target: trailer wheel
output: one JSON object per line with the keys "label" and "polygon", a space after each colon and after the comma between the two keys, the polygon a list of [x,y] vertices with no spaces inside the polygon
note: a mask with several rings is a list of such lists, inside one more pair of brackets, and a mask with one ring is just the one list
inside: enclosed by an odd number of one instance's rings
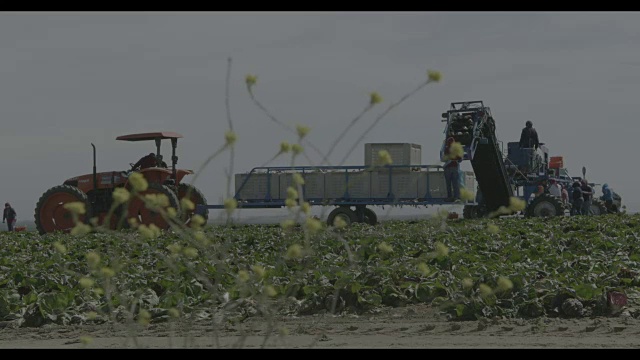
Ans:
{"label": "trailer wheel", "polygon": [[365,208],[364,211],[364,222],[368,224],[373,226],[377,224],[378,222],[377,216],[375,212],[372,210],[368,208]]}
{"label": "trailer wheel", "polygon": [[562,204],[557,198],[551,195],[547,194],[542,194],[534,199],[527,207],[525,211],[525,217],[551,217],[564,215],[564,212]]}
{"label": "trailer wheel", "polygon": [[592,199],[592,202],[590,206],[590,210],[591,214],[595,216],[604,215],[608,213],[606,206],[601,200],[597,199]]}
{"label": "trailer wheel", "polygon": [[480,217],[479,210],[479,206],[477,205],[465,205],[463,209],[463,218],[466,219],[475,219]]}
{"label": "trailer wheel", "polygon": [[342,219],[347,225],[351,225],[353,223],[357,222],[357,217],[355,212],[349,208],[341,206],[336,208],[328,215],[327,222],[328,226],[334,226],[335,219],[338,217],[342,218]]}

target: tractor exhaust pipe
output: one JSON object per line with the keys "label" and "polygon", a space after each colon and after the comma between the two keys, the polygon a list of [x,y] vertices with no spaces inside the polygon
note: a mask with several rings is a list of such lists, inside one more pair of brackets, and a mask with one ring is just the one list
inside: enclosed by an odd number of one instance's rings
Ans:
{"label": "tractor exhaust pipe", "polygon": [[93,187],[95,191],[97,188],[97,180],[96,161],[96,148],[94,144],[92,142],[91,144],[93,148]]}

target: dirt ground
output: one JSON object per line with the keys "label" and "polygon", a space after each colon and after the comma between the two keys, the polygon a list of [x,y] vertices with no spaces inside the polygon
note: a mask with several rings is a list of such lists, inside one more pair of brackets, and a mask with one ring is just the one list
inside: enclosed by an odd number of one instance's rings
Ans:
{"label": "dirt ground", "polygon": [[530,320],[514,319],[499,319],[460,322],[450,321],[428,306],[411,306],[401,308],[385,309],[376,314],[361,316],[349,315],[343,316],[319,315],[300,317],[278,318],[272,331],[267,330],[268,324],[264,318],[250,318],[244,322],[227,326],[216,334],[209,322],[200,322],[190,325],[168,324],[151,324],[145,328],[135,329],[122,325],[46,326],[38,328],[13,328],[7,324],[0,324],[0,348],[239,348],[457,348],[640,348],[640,320],[623,315],[616,317],[568,319],[544,318]]}

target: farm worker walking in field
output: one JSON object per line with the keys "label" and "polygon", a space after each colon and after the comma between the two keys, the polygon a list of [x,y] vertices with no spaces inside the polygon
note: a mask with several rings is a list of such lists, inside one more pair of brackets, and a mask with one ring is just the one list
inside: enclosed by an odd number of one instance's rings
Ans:
{"label": "farm worker walking in field", "polygon": [[449,137],[446,141],[444,152],[444,158],[445,164],[443,165],[447,192],[447,199],[444,201],[451,202],[460,199],[460,167],[459,163],[462,159],[462,157],[459,153],[461,149],[455,149],[455,141],[453,137]]}
{"label": "farm worker walking in field", "polygon": [[520,140],[519,144],[520,148],[533,148],[538,149],[539,145],[539,141],[537,132],[533,126],[531,121],[526,121],[525,126],[522,131]]}
{"label": "farm worker walking in field", "polygon": [[15,211],[11,206],[9,202],[5,203],[5,208],[3,214],[3,224],[6,220],[8,228],[8,231],[13,231],[16,219],[16,213]]}
{"label": "farm worker walking in field", "polygon": [[572,188],[572,204],[571,215],[580,215],[582,212],[582,208],[584,201],[584,199],[580,183],[576,181],[573,185]]}
{"label": "farm worker walking in field", "polygon": [[586,179],[582,179],[582,184],[581,188],[583,195],[584,201],[582,205],[582,212],[581,210],[582,215],[590,215],[591,213],[590,209],[592,201],[593,193],[593,189],[588,183]]}

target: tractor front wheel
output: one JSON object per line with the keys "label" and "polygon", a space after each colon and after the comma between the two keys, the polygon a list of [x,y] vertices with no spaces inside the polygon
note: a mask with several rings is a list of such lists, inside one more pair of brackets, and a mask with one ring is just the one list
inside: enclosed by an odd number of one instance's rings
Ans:
{"label": "tractor front wheel", "polygon": [[[201,191],[192,185],[183,183],[178,185],[178,198],[181,202],[183,198],[185,198],[191,201],[195,206],[199,205],[206,205],[207,201],[205,197]],[[186,225],[190,224],[191,219],[195,213],[195,207],[191,209],[182,208],[182,218]],[[202,215],[205,220],[208,220],[208,211],[206,208],[205,211]]]}
{"label": "tractor front wheel", "polygon": [[91,206],[86,194],[76,187],[68,185],[59,185],[51,188],[42,195],[37,203],[35,210],[35,221],[37,230],[41,234],[49,233],[57,231],[68,233],[76,225],[72,213],[65,209],[64,205],[69,203],[78,202],[85,204],[85,214],[78,214],[77,222],[87,223],[92,215]]}
{"label": "tractor front wheel", "polygon": [[176,210],[178,218],[180,218],[180,207],[176,193],[166,186],[156,183],[148,183],[148,189],[137,194],[141,197],[136,196],[131,199],[128,208],[128,219],[134,218],[139,224],[143,224],[148,226],[152,224],[163,230],[166,230],[170,228],[170,223],[167,218],[164,217],[162,213],[148,207],[140,197],[143,198],[148,194],[163,195],[168,198],[168,203],[160,205],[160,209],[166,213],[168,208],[170,207]]}

